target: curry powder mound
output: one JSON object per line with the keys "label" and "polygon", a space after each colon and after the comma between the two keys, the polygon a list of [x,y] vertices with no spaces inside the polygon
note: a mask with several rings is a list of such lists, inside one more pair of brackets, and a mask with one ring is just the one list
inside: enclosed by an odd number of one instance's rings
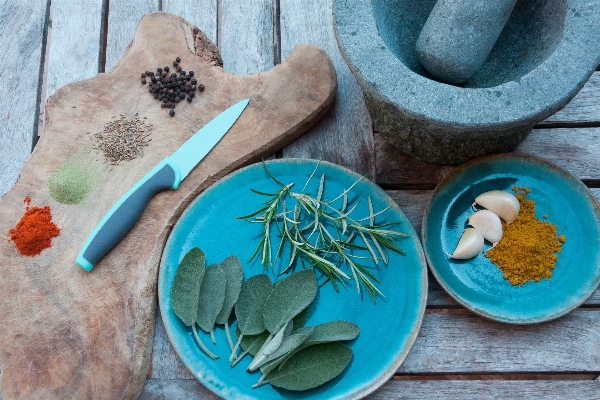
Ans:
{"label": "curry powder mound", "polygon": [[500,242],[493,248],[486,252],[486,256],[504,273],[504,278],[514,285],[521,285],[531,280],[538,282],[543,278],[550,278],[558,257],[556,253],[560,253],[562,244],[567,240],[564,235],[557,236],[557,227],[548,222],[539,220],[535,216],[535,202],[525,197],[531,191],[526,188],[512,187],[520,204],[520,211],[517,219],[510,224],[502,222],[503,236]]}

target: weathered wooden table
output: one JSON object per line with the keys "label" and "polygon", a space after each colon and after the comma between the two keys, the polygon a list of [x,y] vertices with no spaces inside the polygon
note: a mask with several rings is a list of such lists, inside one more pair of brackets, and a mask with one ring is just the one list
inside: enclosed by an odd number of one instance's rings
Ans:
{"label": "weathered wooden table", "polygon": [[[28,157],[44,122],[43,102],[61,86],[111,69],[130,41],[138,21],[143,14],[161,10],[181,15],[203,30],[221,49],[226,70],[240,75],[267,70],[287,57],[297,43],[312,43],[326,50],[337,68],[339,89],[335,105],[325,118],[298,140],[274,156],[322,158],[365,174],[386,190],[407,214],[416,229],[420,232],[422,213],[434,187],[451,168],[429,165],[399,153],[373,130],[360,89],[340,55],[333,33],[331,0],[51,0],[7,0],[0,5],[0,80],[2,87],[0,94],[0,196],[11,188]],[[491,322],[475,315],[457,305],[431,278],[425,318],[419,336],[407,358],[394,377],[370,397],[374,399],[443,398],[465,399],[480,398],[505,398],[600,399],[600,292],[596,292],[583,306],[557,321],[533,326],[512,326]],[[595,73],[571,103],[537,127],[516,152],[542,157],[568,170],[589,186],[596,197],[600,199],[600,71]],[[166,336],[161,320],[157,315],[151,367],[141,399],[159,399],[217,398],[199,384],[179,361]]]}

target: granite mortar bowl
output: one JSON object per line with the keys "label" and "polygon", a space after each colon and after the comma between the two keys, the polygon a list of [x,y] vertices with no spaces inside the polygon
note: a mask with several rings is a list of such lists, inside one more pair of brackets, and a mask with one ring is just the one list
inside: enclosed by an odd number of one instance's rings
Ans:
{"label": "granite mortar bowl", "polygon": [[336,35],[341,52],[362,88],[375,129],[400,150],[431,163],[457,165],[469,159],[486,154],[512,150],[526,137],[535,124],[562,108],[581,88],[600,62],[600,2],[581,0],[519,0],[485,63],[470,80],[460,85],[453,85],[437,81],[419,63],[415,49],[417,38],[436,0],[333,0]]}

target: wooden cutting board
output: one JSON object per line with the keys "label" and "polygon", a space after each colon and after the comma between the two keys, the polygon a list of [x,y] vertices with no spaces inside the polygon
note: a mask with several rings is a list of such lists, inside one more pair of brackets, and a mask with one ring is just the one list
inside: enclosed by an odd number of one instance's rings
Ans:
{"label": "wooden cutting board", "polygon": [[[165,13],[155,13],[142,17],[130,46],[111,72],[60,88],[48,101],[46,108],[47,123],[30,160],[25,166],[15,187],[0,200],[0,230],[6,237],[25,212],[24,198],[29,195],[32,205],[51,207],[53,220],[62,230],[52,242],[52,247],[33,257],[21,256],[13,242],[0,240],[0,373],[2,399],[108,399],[135,398],[140,393],[148,370],[152,343],[156,302],[157,271],[163,247],[171,228],[188,204],[208,186],[238,168],[267,156],[294,140],[320,119],[332,104],[337,87],[335,71],[326,53],[311,45],[298,45],[287,61],[267,72],[244,76],[235,76],[224,71],[218,50],[202,32],[180,17]],[[251,99],[248,107],[227,135],[182,183],[178,190],[163,191],[153,198],[133,230],[89,273],[76,266],[74,260],[81,246],[96,224],[119,197],[161,160],[172,153],[188,138],[227,107],[247,97]],[[152,125],[151,141],[143,157],[114,166],[105,165],[103,155],[92,148],[91,134],[102,131],[105,124],[122,115],[130,119],[137,113],[144,122]],[[140,72],[168,65],[179,55],[185,70],[193,70],[197,79],[207,87],[192,103],[182,102],[175,108],[176,116],[171,118],[140,82]],[[78,205],[59,204],[49,195],[48,182],[49,176],[70,159],[83,159],[97,176],[90,194]]]}

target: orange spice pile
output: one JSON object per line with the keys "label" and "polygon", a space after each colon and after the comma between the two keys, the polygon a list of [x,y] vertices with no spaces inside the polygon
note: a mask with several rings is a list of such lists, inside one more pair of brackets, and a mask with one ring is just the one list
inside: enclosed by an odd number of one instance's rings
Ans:
{"label": "orange spice pile", "polygon": [[49,206],[39,207],[29,206],[31,199],[25,196],[26,209],[25,213],[16,226],[9,230],[10,238],[15,244],[21,254],[27,256],[35,256],[41,253],[41,251],[52,246],[51,239],[59,235],[60,229],[52,221],[51,211]]}
{"label": "orange spice pile", "polygon": [[535,216],[535,202],[525,197],[530,193],[530,189],[513,187],[513,190],[520,204],[520,211],[517,219],[509,225],[502,221],[503,237],[497,246],[487,251],[486,256],[503,271],[504,277],[513,285],[521,285],[531,280],[538,282],[543,278],[550,279],[558,257],[556,253],[561,252],[561,246],[567,240],[564,235],[557,236],[557,227],[548,222],[539,220]]}

